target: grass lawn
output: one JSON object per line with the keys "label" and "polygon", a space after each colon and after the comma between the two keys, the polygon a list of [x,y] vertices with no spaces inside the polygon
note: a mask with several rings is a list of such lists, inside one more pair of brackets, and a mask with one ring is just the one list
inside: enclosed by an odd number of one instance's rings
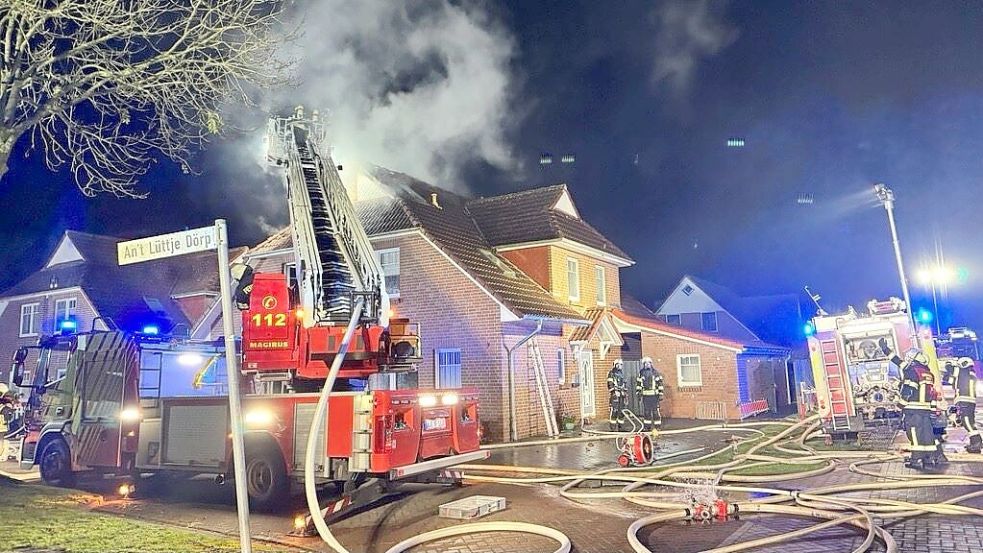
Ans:
{"label": "grass lawn", "polygon": [[[231,553],[239,551],[239,540],[214,536],[93,512],[85,504],[94,496],[35,485],[23,485],[0,476],[0,552],[23,550],[35,552],[70,553],[167,553],[175,552],[200,553]],[[288,551],[262,546],[253,546],[257,551]]]}

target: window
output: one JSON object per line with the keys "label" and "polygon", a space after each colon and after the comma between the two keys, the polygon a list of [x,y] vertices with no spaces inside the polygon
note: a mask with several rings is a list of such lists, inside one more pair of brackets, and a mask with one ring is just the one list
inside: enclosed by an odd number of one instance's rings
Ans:
{"label": "window", "polygon": [[686,285],[686,286],[682,288],[682,293],[683,291],[684,295],[689,296],[695,291],[693,287],[689,285]]}
{"label": "window", "polygon": [[671,325],[679,326],[681,325],[680,314],[671,314],[665,316],[666,322]]}
{"label": "window", "polygon": [[677,374],[678,378],[677,382],[679,387],[695,387],[702,386],[702,375],[700,357],[699,355],[677,355]]}
{"label": "window", "polygon": [[701,314],[701,330],[709,332],[717,332],[718,329],[717,324],[717,316],[716,312],[706,312]]}
{"label": "window", "polygon": [[435,356],[435,362],[436,366],[435,375],[435,388],[461,388],[461,353],[460,349],[437,349]]}
{"label": "window", "polygon": [[556,357],[557,355],[557,367],[558,383],[562,384],[566,381],[565,353],[565,349],[558,347]]}
{"label": "window", "polygon": [[73,297],[73,298],[60,299],[55,301],[55,327],[58,328],[59,323],[62,321],[73,319],[76,314],[77,299]]}
{"label": "window", "polygon": [[606,280],[603,266],[595,266],[595,275],[597,294],[597,304],[601,306],[606,305]]}
{"label": "window", "polygon": [[579,273],[579,262],[575,259],[571,258],[567,258],[567,269],[568,291],[568,299],[572,302],[576,302],[580,300]]}
{"label": "window", "polygon": [[297,277],[297,265],[295,262],[283,263],[282,270],[283,274],[285,274],[287,278],[287,282],[288,286],[298,286]]}
{"label": "window", "polygon": [[33,303],[21,305],[20,320],[20,328],[19,337],[36,336],[39,330],[40,308],[40,303]]}
{"label": "window", "polygon": [[392,297],[398,297],[400,293],[400,253],[398,248],[386,249],[376,251],[377,258],[385,276],[385,285],[387,293]]}

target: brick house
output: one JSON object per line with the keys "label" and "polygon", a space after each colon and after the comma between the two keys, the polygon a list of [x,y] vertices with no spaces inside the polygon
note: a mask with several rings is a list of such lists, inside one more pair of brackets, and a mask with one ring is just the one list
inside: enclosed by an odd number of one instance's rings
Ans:
{"label": "brick house", "polygon": [[[117,263],[117,238],[67,230],[42,267],[0,295],[0,359],[9,360],[18,347],[36,344],[40,336],[54,334],[68,321],[79,330],[118,328],[131,331],[152,325],[164,332],[188,334],[193,323],[217,296],[217,261],[213,252],[120,267]],[[5,361],[0,367],[0,381],[10,383],[10,364]]]}
{"label": "brick house", "polygon": [[[423,363],[410,381],[391,384],[436,387],[476,386],[480,389],[486,440],[509,440],[512,405],[515,412],[515,438],[544,434],[546,428],[533,373],[530,344],[515,346],[531,334],[540,349],[556,411],[578,418],[606,417],[605,374],[593,368],[610,353],[610,346],[570,343],[576,329],[588,324],[584,312],[599,305],[621,306],[619,270],[633,263],[627,255],[580,218],[565,184],[477,200],[444,190],[402,174],[378,168],[349,182],[349,191],[387,277],[387,286],[396,314],[421,323],[424,346]],[[286,228],[248,251],[242,258],[257,271],[294,271],[291,236]],[[213,306],[195,326],[193,337],[212,340],[221,334],[220,310]]]}
{"label": "brick house", "polygon": [[773,409],[783,413],[789,411],[796,400],[797,365],[808,367],[808,358],[802,329],[805,322],[798,295],[788,294],[757,296],[741,296],[726,287],[701,278],[685,275],[656,311],[657,316],[670,325],[696,331],[756,347],[772,348],[776,346],[788,350],[788,362],[784,364],[773,363],[775,390],[765,398]]}

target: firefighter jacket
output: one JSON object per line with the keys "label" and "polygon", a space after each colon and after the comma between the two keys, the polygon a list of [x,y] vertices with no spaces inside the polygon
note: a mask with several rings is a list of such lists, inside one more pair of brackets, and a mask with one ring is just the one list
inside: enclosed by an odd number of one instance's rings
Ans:
{"label": "firefighter jacket", "polygon": [[642,367],[636,380],[636,391],[643,396],[654,396],[660,398],[664,397],[664,383],[662,375],[652,367]]}
{"label": "firefighter jacket", "polygon": [[966,368],[955,366],[947,375],[945,382],[953,387],[956,396],[953,402],[976,402],[976,395],[977,377],[973,367]]}
{"label": "firefighter jacket", "polygon": [[619,368],[615,367],[610,370],[607,376],[607,388],[609,395],[624,395],[627,389],[623,371]]}
{"label": "firefighter jacket", "polygon": [[907,409],[922,409],[927,410],[934,409],[937,405],[937,395],[934,385],[934,377],[928,367],[916,362],[903,365],[902,370],[902,383],[900,389],[901,405]]}

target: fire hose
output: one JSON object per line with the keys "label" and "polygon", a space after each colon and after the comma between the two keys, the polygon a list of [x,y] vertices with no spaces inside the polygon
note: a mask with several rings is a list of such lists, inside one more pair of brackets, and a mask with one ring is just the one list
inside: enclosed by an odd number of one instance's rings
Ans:
{"label": "fire hose", "polygon": [[[321,539],[337,553],[351,553],[335,537],[326,523],[318,501],[314,470],[315,453],[322,420],[327,418],[330,395],[364,307],[364,298],[358,298],[353,307],[352,315],[337,354],[333,360],[328,376],[319,396],[312,421],[305,454],[304,475],[305,496],[312,520]],[[556,540],[561,546],[553,553],[570,553],[571,543],[568,537],[560,531],[540,525],[517,522],[488,522],[449,527],[419,535],[403,541],[389,549],[386,553],[399,553],[419,544],[442,538],[466,534],[503,531],[536,534]]]}
{"label": "fire hose", "polygon": [[[564,482],[559,494],[567,499],[618,497],[636,504],[665,511],[636,520],[628,527],[627,540],[636,553],[653,553],[638,538],[637,533],[646,526],[677,520],[706,520],[742,513],[782,514],[820,519],[824,522],[785,534],[758,539],[713,549],[709,553],[730,553],[783,542],[839,525],[850,525],[866,531],[865,539],[853,552],[866,552],[878,538],[889,553],[897,552],[897,545],[890,533],[874,523],[872,512],[883,518],[903,518],[925,513],[983,516],[983,510],[960,505],[963,501],[983,495],[983,490],[966,494],[935,504],[921,504],[885,499],[842,497],[832,498],[827,495],[873,489],[904,489],[928,486],[960,486],[983,483],[983,478],[954,475],[887,476],[860,467],[898,459],[897,454],[881,455],[872,459],[866,452],[818,452],[804,443],[818,431],[817,416],[796,423],[780,422],[788,426],[785,430],[755,445],[729,462],[695,468],[694,464],[731,450],[726,447],[691,460],[655,467],[618,468],[592,472],[543,468],[484,465],[462,465],[469,480],[521,485]],[[364,306],[364,300],[359,299],[316,406],[305,455],[305,493],[312,520],[322,540],[337,553],[350,553],[331,533],[320,510],[314,475],[316,442],[323,419],[327,418],[329,397]],[[519,532],[549,537],[561,545],[554,553],[568,553],[571,549],[570,539],[558,530],[530,523],[501,521],[452,526],[415,536],[391,547],[386,553],[399,553],[426,542],[466,534],[489,532]],[[703,478],[712,480],[716,491],[762,494],[767,497],[744,502],[679,509],[679,501],[652,501],[646,498],[672,498],[677,494],[634,491],[643,486],[659,486],[681,489],[703,488],[700,484],[676,481],[671,478]],[[802,492],[773,488],[741,486],[721,483],[768,483],[809,477],[834,470],[835,459],[865,457],[849,466],[850,470],[858,474],[900,481],[831,486]],[[735,470],[781,464],[792,465],[812,464],[817,461],[827,461],[822,467],[789,474],[752,476],[727,474]],[[702,431],[747,430],[759,435],[743,441],[759,441],[765,434],[752,427],[777,424],[769,423],[720,424],[660,432],[669,435]],[[485,446],[490,449],[587,441],[620,437],[625,433],[593,431],[594,436]],[[620,482],[626,485],[618,492],[578,492],[573,490],[586,480]],[[474,475],[474,470],[549,475],[527,478]],[[796,458],[789,458],[758,454],[767,446]],[[806,425],[806,429],[795,439],[784,439]],[[674,453],[673,457],[703,451],[696,449]],[[632,472],[655,471],[651,476],[626,474]],[[794,443],[802,449],[790,449],[783,444]]]}
{"label": "fire hose", "polygon": [[[890,533],[873,523],[873,513],[882,518],[902,518],[926,513],[983,516],[983,510],[958,504],[983,495],[983,490],[969,493],[934,504],[921,504],[885,499],[847,497],[829,497],[829,495],[866,490],[904,489],[931,486],[963,486],[983,483],[983,478],[958,475],[886,475],[860,468],[866,465],[898,460],[898,454],[885,454],[870,458],[870,452],[818,452],[804,443],[819,429],[814,417],[796,424],[775,436],[752,447],[733,461],[700,467],[701,471],[693,471],[692,465],[729,450],[724,448],[688,461],[638,469],[610,469],[598,472],[564,471],[540,467],[518,467],[475,465],[460,467],[470,471],[492,471],[544,475],[531,478],[484,476],[468,474],[466,479],[507,484],[565,483],[560,489],[560,495],[571,500],[619,497],[640,505],[665,511],[637,520],[629,527],[627,538],[635,552],[650,552],[637,538],[637,532],[646,526],[676,520],[693,520],[721,515],[709,509],[680,509],[680,501],[653,501],[647,498],[678,498],[678,493],[634,491],[643,486],[654,485],[684,489],[701,488],[699,484],[672,481],[668,478],[711,478],[717,491],[765,494],[764,498],[724,506],[726,516],[737,512],[779,514],[824,519],[822,523],[784,534],[713,549],[712,553],[729,553],[787,541],[837,525],[850,525],[866,531],[865,539],[854,551],[858,553],[868,550],[876,539],[881,541],[888,552],[897,552],[897,545]],[[849,466],[857,474],[900,480],[895,482],[875,482],[823,487],[804,491],[738,486],[719,482],[773,482],[803,478],[833,470],[835,459],[865,457]],[[726,474],[734,470],[776,464],[792,465],[825,461],[824,467],[783,475],[741,476]],[[624,482],[626,486],[617,492],[576,492],[572,489],[586,480]],[[760,454],[769,445],[779,452],[797,456],[793,459]],[[629,471],[650,471],[656,470],[655,474],[634,476],[623,473]],[[810,425],[796,439],[784,439],[806,425]],[[802,449],[784,447],[792,443]],[[796,505],[780,505],[790,501]]]}

